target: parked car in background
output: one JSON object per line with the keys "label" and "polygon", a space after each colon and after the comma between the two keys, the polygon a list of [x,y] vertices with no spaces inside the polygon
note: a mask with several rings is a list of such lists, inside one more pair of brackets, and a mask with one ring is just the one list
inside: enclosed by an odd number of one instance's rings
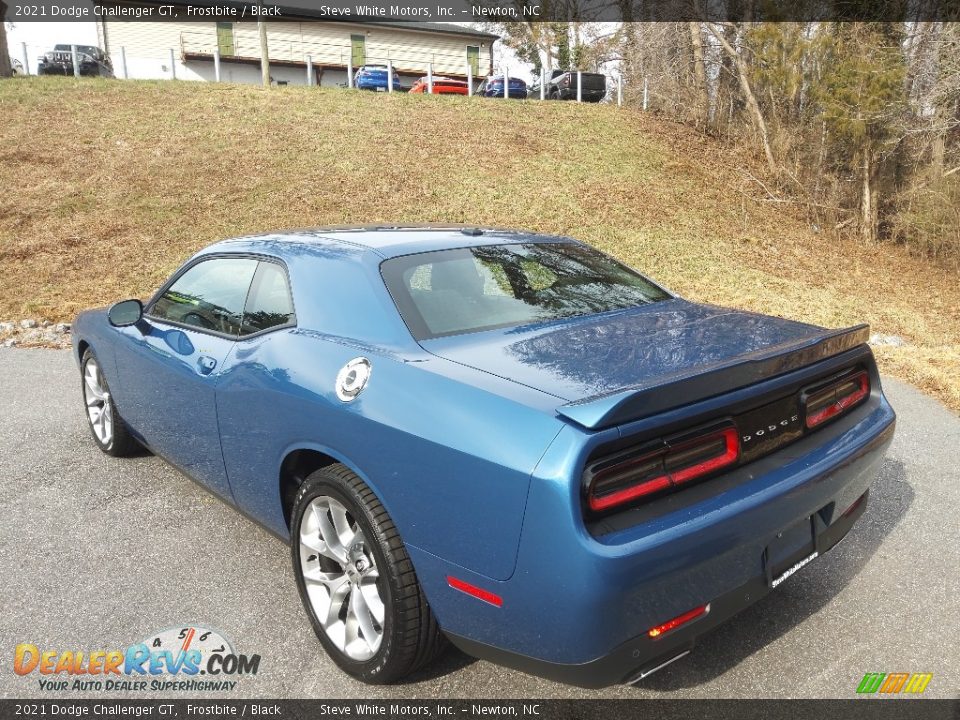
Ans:
{"label": "parked car in background", "polygon": [[[566,100],[577,100],[577,71],[552,70],[547,77],[544,92],[545,99]],[[605,96],[607,91],[606,82],[606,76],[600,73],[580,72],[581,98],[583,102],[600,102]],[[538,77],[530,90],[530,97],[540,98],[540,81]]]}
{"label": "parked car in background", "polygon": [[[84,76],[114,77],[111,60],[99,47],[86,45],[76,45],[79,68],[79,74]],[[38,75],[74,75],[72,48],[70,44],[57,44],[52,51],[40,56],[38,66]]]}
{"label": "parked car in background", "polygon": [[[447,94],[468,95],[468,89],[466,81],[457,80],[441,76],[433,78],[433,94]],[[416,81],[408,92],[415,94],[421,94],[430,92],[429,87],[429,82],[427,77],[422,77]]]}
{"label": "parked car in background", "polygon": [[10,62],[11,68],[13,75],[20,75],[25,74],[22,62],[20,60],[11,57]]}
{"label": "parked car in background", "polygon": [[[478,95],[486,97],[504,97],[504,81],[503,76],[488,76],[481,84],[477,91]],[[508,96],[513,99],[526,99],[528,95],[528,91],[526,82],[519,78],[509,77]]]}
{"label": "parked car in background", "polygon": [[[364,65],[357,69],[354,78],[354,86],[358,89],[376,91],[388,91],[388,67],[385,65]],[[394,91],[401,91],[403,88],[396,71],[392,71],[392,86]]]}
{"label": "parked car in background", "polygon": [[[590,687],[634,682],[690,652],[699,637],[785,583],[837,567],[803,569],[838,543],[860,517],[894,431],[895,416],[882,391],[865,324],[840,330],[684,300],[609,256],[575,240],[520,231],[450,227],[304,229],[231,239],[212,245],[188,260],[145,304],[135,298],[78,315],[71,336],[80,374],[78,402],[97,446],[111,456],[133,455],[142,444],[288,542],[294,580],[318,640],[343,671],[372,684],[396,681],[432,661],[449,641],[469,654],[549,678]],[[849,569],[869,560],[869,553],[853,552],[841,564]],[[797,591],[780,598],[777,612],[788,613]],[[814,653],[819,664],[830,666],[826,645]]]}

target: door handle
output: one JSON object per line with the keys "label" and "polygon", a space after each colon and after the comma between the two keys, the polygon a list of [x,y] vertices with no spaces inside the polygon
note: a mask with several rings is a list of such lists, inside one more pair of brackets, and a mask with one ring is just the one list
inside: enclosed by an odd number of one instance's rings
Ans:
{"label": "door handle", "polygon": [[217,361],[212,357],[204,355],[201,355],[198,359],[197,363],[198,369],[201,374],[207,375],[211,373],[217,365]]}

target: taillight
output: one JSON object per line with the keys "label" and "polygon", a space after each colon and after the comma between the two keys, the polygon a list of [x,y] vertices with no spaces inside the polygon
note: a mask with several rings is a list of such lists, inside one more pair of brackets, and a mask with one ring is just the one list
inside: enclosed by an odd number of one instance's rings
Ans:
{"label": "taillight", "polygon": [[715,428],[700,435],[662,443],[657,449],[635,456],[611,461],[593,469],[588,479],[587,502],[592,511],[601,512],[660,492],[706,476],[736,463],[740,452],[739,434],[732,424],[719,429]]}
{"label": "taillight", "polygon": [[870,382],[868,373],[864,370],[802,396],[806,429],[812,429],[831,419],[843,414],[867,398],[870,392]]}

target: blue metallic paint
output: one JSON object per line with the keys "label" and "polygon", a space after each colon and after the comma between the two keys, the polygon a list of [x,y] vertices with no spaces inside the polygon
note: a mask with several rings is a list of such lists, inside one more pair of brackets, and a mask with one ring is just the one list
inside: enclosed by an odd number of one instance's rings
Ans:
{"label": "blue metallic paint", "polygon": [[[728,405],[802,381],[811,370],[800,370],[631,423],[595,431],[564,421],[556,409],[565,403],[776,344],[815,336],[823,331],[809,325],[689,303],[678,298],[627,311],[508,330],[495,330],[416,343],[407,331],[378,273],[382,259],[412,252],[486,244],[568,241],[500,230],[476,236],[453,230],[381,230],[350,232],[297,231],[224,241],[197,254],[249,253],[278,259],[288,268],[298,325],[237,342],[144,319],[134,328],[111,328],[102,310],[83,312],[75,322],[74,343],[91,346],[100,358],[120,413],[149,446],[281,537],[287,534],[280,488],[280,466],[291,451],[312,448],[345,462],[375,490],[403,536],[425,592],[443,630],[478,643],[551,663],[583,663],[601,657],[658,623],[745,583],[762,572],[761,551],[777,531],[828,506],[839,512],[866,490],[882,456],[875,443],[895,421],[870,358],[873,392],[868,402],[828,428],[736,470],[725,490],[665,511],[645,522],[597,537],[587,529],[581,507],[580,475],[589,453],[606,442],[663,427],[688,426]],[[334,377],[347,361],[362,354],[373,363],[370,385],[356,401],[344,405],[334,394]],[[503,596],[501,609],[449,589],[444,578],[451,574]],[[218,368],[208,376],[197,372],[199,354],[215,356]]]}

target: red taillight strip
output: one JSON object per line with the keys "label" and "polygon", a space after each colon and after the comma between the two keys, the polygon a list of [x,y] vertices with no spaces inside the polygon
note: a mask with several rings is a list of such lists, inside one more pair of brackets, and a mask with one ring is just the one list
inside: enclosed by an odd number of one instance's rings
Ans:
{"label": "red taillight strip", "polygon": [[671,485],[668,475],[663,475],[617,491],[598,497],[590,493],[588,499],[589,507],[594,511],[601,511],[609,508],[659,491],[667,488]]}
{"label": "red taillight strip", "polygon": [[[861,372],[856,375],[843,379],[830,387],[813,394],[813,398],[818,394],[835,391],[836,387],[849,382],[858,382],[858,388],[853,392],[838,399],[834,402],[810,415],[806,415],[805,422],[807,428],[811,429],[821,424],[827,420],[842,413],[865,398],[870,392],[869,378],[866,372]],[[811,402],[808,397],[807,403]]]}
{"label": "red taillight strip", "polygon": [[709,613],[710,608],[710,604],[709,603],[697,607],[660,625],[652,627],[648,632],[649,638],[656,638],[681,626],[693,620]]}
{"label": "red taillight strip", "polygon": [[[680,484],[722,468],[736,461],[739,454],[739,434],[735,428],[731,427],[723,430],[717,434],[724,439],[724,450],[723,454],[669,474],[671,481],[675,484]],[[698,439],[697,443],[712,439],[715,436],[708,436],[702,439]]]}
{"label": "red taillight strip", "polygon": [[503,606],[503,601],[501,597],[493,593],[468,583],[452,576],[447,576],[448,585],[452,588],[458,590],[481,600],[499,608]]}
{"label": "red taillight strip", "polygon": [[660,455],[661,459],[669,459],[671,453],[683,451],[721,439],[724,443],[724,450],[721,454],[690,466],[671,471],[666,471],[662,474],[612,492],[598,496],[594,494],[592,486],[587,496],[588,505],[592,511],[599,512],[690,481],[711,473],[735,463],[739,457],[740,445],[739,434],[736,427],[731,426],[704,435],[641,458],[627,462],[606,471],[615,470],[623,465],[640,464]]}

